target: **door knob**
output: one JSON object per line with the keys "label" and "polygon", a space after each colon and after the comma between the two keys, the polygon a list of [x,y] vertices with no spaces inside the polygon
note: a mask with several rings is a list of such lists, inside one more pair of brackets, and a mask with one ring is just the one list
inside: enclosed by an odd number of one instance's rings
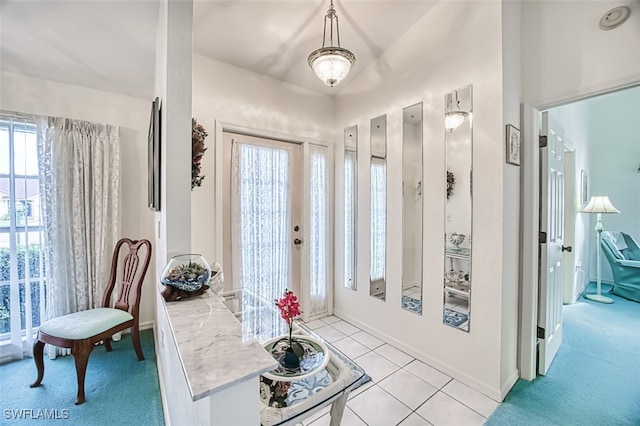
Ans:
{"label": "door knob", "polygon": [[297,238],[295,239],[294,240],[294,244],[296,245],[300,245],[302,242],[302,240]]}
{"label": "door knob", "polygon": [[562,248],[562,252],[566,251],[568,252],[572,252],[572,247],[570,246],[564,246],[563,244]]}

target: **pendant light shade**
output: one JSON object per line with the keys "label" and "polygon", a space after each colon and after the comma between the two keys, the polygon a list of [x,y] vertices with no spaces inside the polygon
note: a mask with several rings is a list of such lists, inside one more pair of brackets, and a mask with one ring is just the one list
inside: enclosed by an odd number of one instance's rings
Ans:
{"label": "pendant light shade", "polygon": [[445,120],[445,129],[452,132],[460,126],[465,120],[469,114],[468,112],[462,110],[460,106],[460,102],[458,98],[458,94],[456,89],[455,94],[455,102],[453,98],[453,93],[447,93],[446,97]]}
{"label": "pendant light shade", "polygon": [[[328,86],[332,87],[340,83],[348,74],[355,61],[355,55],[348,50],[340,47],[340,41],[338,19],[332,0],[330,6],[324,19],[323,43],[321,48],[314,51],[308,56],[308,63],[319,79],[323,81]],[[327,23],[327,19],[330,31],[329,34],[329,46],[326,47]],[[334,22],[337,39],[337,47],[333,44]]]}
{"label": "pendant light shade", "polygon": [[445,113],[445,126],[446,130],[452,131],[459,127],[464,121],[467,115],[467,113],[463,111],[453,111]]}

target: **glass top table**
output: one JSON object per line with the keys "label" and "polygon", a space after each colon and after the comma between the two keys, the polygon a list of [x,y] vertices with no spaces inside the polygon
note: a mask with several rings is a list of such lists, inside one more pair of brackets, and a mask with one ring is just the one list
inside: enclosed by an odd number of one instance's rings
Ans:
{"label": "glass top table", "polygon": [[[305,375],[299,380],[289,377],[284,380],[276,380],[273,375],[267,374],[260,377],[261,422],[262,426],[281,425],[295,425],[315,412],[331,404],[331,426],[339,426],[350,391],[369,379],[362,368],[352,360],[311,330],[303,322],[295,321],[293,331],[294,337],[309,338],[320,341],[327,349],[328,363],[314,375]],[[274,303],[268,300],[262,300],[254,294],[248,291],[235,290],[220,295],[226,305],[236,316],[242,324],[244,340],[256,339],[263,345],[279,337],[287,335],[288,329]]]}

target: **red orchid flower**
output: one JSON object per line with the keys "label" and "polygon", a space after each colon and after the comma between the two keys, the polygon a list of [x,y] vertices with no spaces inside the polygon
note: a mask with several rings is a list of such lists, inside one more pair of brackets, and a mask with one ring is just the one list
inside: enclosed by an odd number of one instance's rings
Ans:
{"label": "red orchid flower", "polygon": [[289,343],[291,346],[292,336],[292,329],[293,319],[297,317],[302,313],[298,299],[293,292],[286,289],[284,293],[283,297],[276,301],[276,305],[280,311],[282,319],[286,321],[289,327]]}

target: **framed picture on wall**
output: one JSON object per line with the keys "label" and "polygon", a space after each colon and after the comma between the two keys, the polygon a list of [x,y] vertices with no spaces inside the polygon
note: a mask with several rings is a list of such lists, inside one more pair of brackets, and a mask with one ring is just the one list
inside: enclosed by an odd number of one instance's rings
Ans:
{"label": "framed picture on wall", "polygon": [[152,103],[148,137],[148,206],[151,210],[160,211],[160,155],[161,127],[160,100],[157,96]]}
{"label": "framed picture on wall", "polygon": [[580,189],[581,199],[580,197],[581,203],[582,205],[586,205],[589,199],[588,188],[588,177],[587,173],[583,170],[581,170]]}
{"label": "framed picture on wall", "polygon": [[520,130],[512,125],[508,124],[506,130],[506,162],[510,164],[520,165]]}

